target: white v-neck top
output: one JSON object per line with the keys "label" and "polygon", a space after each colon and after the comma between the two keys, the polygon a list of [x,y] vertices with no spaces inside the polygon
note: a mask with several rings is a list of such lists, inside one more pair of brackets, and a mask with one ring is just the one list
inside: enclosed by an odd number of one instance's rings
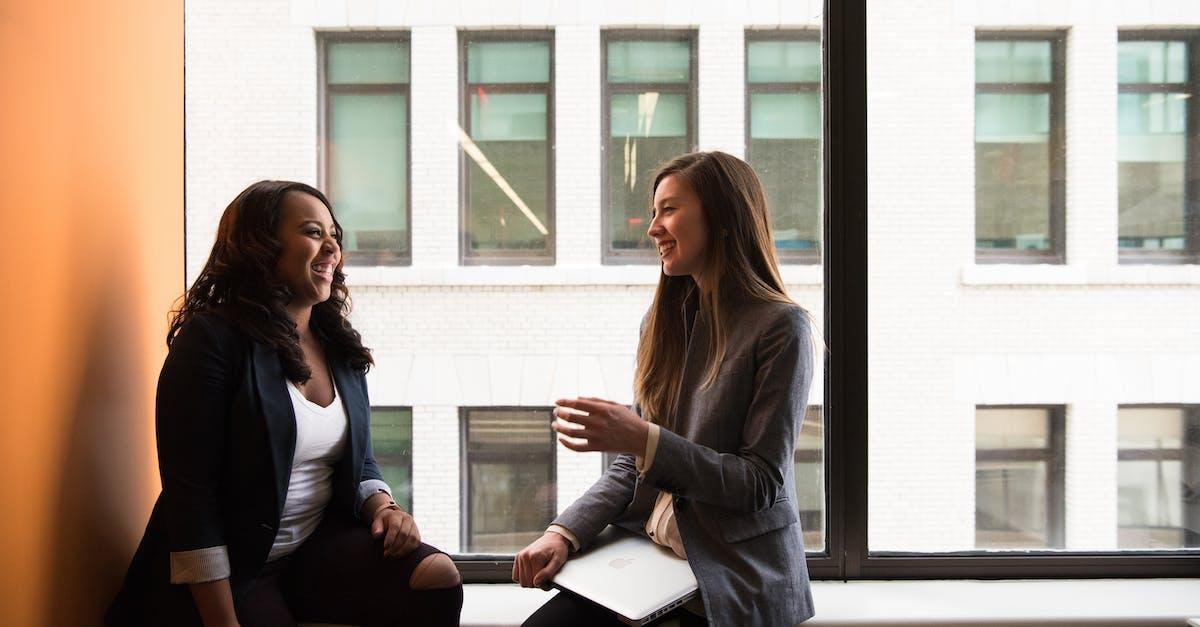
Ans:
{"label": "white v-neck top", "polygon": [[296,426],[296,445],[286,499],[278,531],[268,558],[269,561],[281,558],[296,550],[312,533],[320,523],[324,509],[332,495],[332,476],[335,466],[345,452],[348,429],[348,419],[339,391],[334,383],[334,399],[327,408],[306,399],[296,385],[289,381],[287,385],[295,414]]}

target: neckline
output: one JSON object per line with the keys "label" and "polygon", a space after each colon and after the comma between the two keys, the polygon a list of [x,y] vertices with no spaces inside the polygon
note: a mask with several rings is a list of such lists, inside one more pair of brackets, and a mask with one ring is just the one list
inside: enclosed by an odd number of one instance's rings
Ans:
{"label": "neckline", "polygon": [[307,398],[295,383],[289,380],[287,382],[290,391],[293,396],[314,410],[325,413],[332,411],[340,400],[340,395],[336,383],[331,377],[331,382],[333,389],[334,396],[329,405],[323,406]]}

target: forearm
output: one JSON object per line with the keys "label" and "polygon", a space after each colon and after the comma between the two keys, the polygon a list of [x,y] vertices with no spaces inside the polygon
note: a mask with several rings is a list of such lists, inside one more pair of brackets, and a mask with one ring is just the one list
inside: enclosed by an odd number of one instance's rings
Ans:
{"label": "forearm", "polygon": [[662,428],[654,463],[645,473],[644,480],[651,485],[676,495],[740,511],[758,511],[770,508],[784,490],[782,461],[769,462],[746,450],[740,454],[722,453],[691,441]]}
{"label": "forearm", "polygon": [[570,530],[582,546],[587,546],[606,525],[617,519],[630,504],[634,495],[637,477],[633,455],[622,454],[591,488],[554,519],[553,523]]}
{"label": "forearm", "polygon": [[192,584],[189,587],[195,604],[205,627],[228,627],[238,625],[228,578],[215,581]]}

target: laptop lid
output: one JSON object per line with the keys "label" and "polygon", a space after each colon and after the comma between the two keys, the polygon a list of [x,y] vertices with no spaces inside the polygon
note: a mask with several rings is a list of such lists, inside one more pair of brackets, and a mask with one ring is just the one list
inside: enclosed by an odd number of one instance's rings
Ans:
{"label": "laptop lid", "polygon": [[574,593],[615,612],[627,623],[637,625],[654,619],[693,597],[698,588],[696,579],[687,561],[679,558],[669,549],[658,545],[646,538],[610,525],[587,550],[570,558],[551,582],[554,586]]}

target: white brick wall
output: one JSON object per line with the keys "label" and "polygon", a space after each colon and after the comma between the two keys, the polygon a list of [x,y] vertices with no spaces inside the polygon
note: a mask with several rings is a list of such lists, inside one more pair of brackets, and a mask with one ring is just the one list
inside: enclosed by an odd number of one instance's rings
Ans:
{"label": "white brick wall", "polygon": [[745,29],[743,24],[716,23],[700,25],[697,44],[698,58],[704,60],[698,64],[698,108],[703,112],[698,121],[698,143],[700,150],[721,150],[740,157],[745,157]]}
{"label": "white brick wall", "polygon": [[453,26],[413,27],[411,42],[411,176],[413,264],[433,267],[458,265],[459,256],[458,225],[459,208],[457,200],[459,169],[457,131],[459,118],[458,75],[458,35]]}
{"label": "white brick wall", "polygon": [[[955,0],[870,2],[869,85],[870,530],[873,550],[971,549],[974,541],[974,418],[976,404],[1059,404],[1067,406],[1066,533],[1070,549],[1112,548],[1115,541],[1115,416],[1118,403],[1200,402],[1200,388],[1190,383],[1200,368],[1200,331],[1190,314],[1200,308],[1200,268],[1117,266],[1115,165],[1116,135],[1115,39],[1118,28],[1200,23],[1200,3],[1177,0],[1146,3]],[[698,29],[699,142],[702,147],[744,153],[744,28],[819,26],[821,0],[538,2],[469,0],[428,2],[277,0],[250,3],[209,0],[187,3],[187,269],[193,279],[210,249],[219,213],[244,185],[264,177],[316,182],[319,141],[315,30],[403,29],[412,32],[412,268],[348,268],[356,308],[352,318],[379,362],[368,378],[374,404],[414,407],[414,510],[426,540],[452,551],[460,545],[459,405],[546,405],[558,397],[585,393],[629,402],[637,325],[651,297],[657,269],[600,265],[600,32],[607,27],[685,27]],[[556,266],[532,268],[459,267],[457,28],[555,28],[555,108]],[[974,261],[974,32],[976,28],[1067,28],[1067,266],[975,266]],[[557,492],[560,508],[579,495],[600,471],[599,457],[559,449]],[[819,268],[784,268],[793,295],[820,319],[822,297]]]}

